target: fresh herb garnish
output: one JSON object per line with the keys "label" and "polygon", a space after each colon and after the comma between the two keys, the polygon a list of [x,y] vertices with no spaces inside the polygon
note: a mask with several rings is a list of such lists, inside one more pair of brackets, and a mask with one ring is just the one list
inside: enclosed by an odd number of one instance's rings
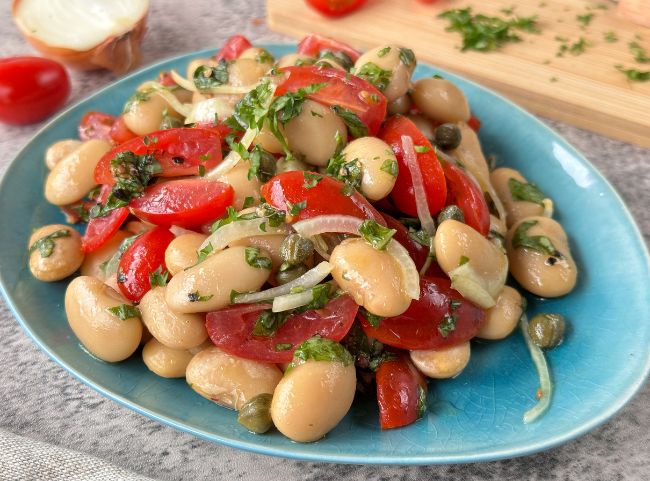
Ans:
{"label": "fresh herb garnish", "polygon": [[372,62],[368,62],[356,70],[355,74],[371,83],[381,91],[383,91],[388,87],[393,73],[389,70],[384,70],[376,64]]}
{"label": "fresh herb garnish", "polygon": [[193,83],[199,91],[206,91],[227,83],[229,78],[228,71],[228,62],[222,61],[215,67],[204,65],[200,66],[193,72]]}
{"label": "fresh herb garnish", "polygon": [[162,287],[166,286],[168,282],[169,272],[163,269],[162,264],[154,272],[149,273],[149,279],[151,288],[158,286]]}
{"label": "fresh herb garnish", "polygon": [[608,31],[603,34],[603,37],[605,41],[609,43],[613,43],[618,41],[618,37],[616,33],[613,31]]}
{"label": "fresh herb garnish", "polygon": [[378,51],[377,54],[378,57],[382,58],[392,51],[390,46],[386,46]]}
{"label": "fresh herb garnish", "polygon": [[538,224],[538,221],[534,220],[522,222],[516,229],[512,239],[512,246],[515,248],[527,248],[558,258],[562,258],[563,256],[555,247],[550,239],[546,236],[541,235],[533,236],[529,236],[527,233],[529,229]]}
{"label": "fresh herb garnish", "polygon": [[204,302],[209,300],[214,296],[213,294],[207,295],[202,295],[197,291],[189,293],[188,294],[188,298],[189,302]]}
{"label": "fresh herb garnish", "polygon": [[260,249],[257,247],[245,247],[245,259],[248,265],[254,268],[272,270],[272,263],[270,258],[260,255]]}
{"label": "fresh herb garnish", "polygon": [[359,234],[374,248],[378,250],[385,250],[389,242],[396,232],[396,230],[382,226],[373,220],[364,220],[358,229]]}
{"label": "fresh herb garnish", "polygon": [[206,246],[201,249],[200,248],[197,252],[197,260],[195,264],[192,267],[199,264],[205,260],[213,251],[213,247],[212,243],[208,243]]}
{"label": "fresh herb garnish", "polygon": [[584,28],[590,24],[594,16],[594,13],[587,13],[580,15],[576,15],[576,20],[582,24],[582,28]]}
{"label": "fresh herb garnish", "polygon": [[327,338],[323,338],[317,335],[305,341],[298,347],[294,353],[294,360],[288,368],[292,368],[309,360],[318,361],[339,362],[346,366],[353,363],[354,359],[347,349],[337,342]]}
{"label": "fresh herb garnish", "polygon": [[355,321],[347,335],[341,342],[355,358],[355,365],[362,369],[368,369],[375,372],[382,362],[395,359],[395,354],[384,350],[384,345],[380,342],[367,336],[364,332],[359,322]]}
{"label": "fresh herb garnish", "polygon": [[255,322],[252,333],[253,336],[270,337],[274,336],[277,331],[286,321],[291,314],[291,311],[287,311],[274,313],[270,309],[261,312]]}
{"label": "fresh herb garnish", "polygon": [[650,63],[650,58],[644,48],[636,41],[633,41],[628,44],[629,48],[634,57],[635,61],[639,63]]}
{"label": "fresh herb garnish", "polygon": [[558,57],[563,57],[565,53],[569,52],[573,55],[579,55],[585,52],[587,47],[591,46],[591,43],[581,36],[578,40],[571,44],[567,43],[569,41],[561,37],[556,37],[556,40],[563,42],[560,46],[556,55]]}
{"label": "fresh herb garnish", "polygon": [[362,172],[361,165],[358,159],[347,162],[344,154],[340,153],[331,158],[326,169],[327,174],[341,181],[345,184],[342,190],[342,193],[347,196],[351,196],[355,190],[360,188],[362,179]]}
{"label": "fresh herb garnish", "polygon": [[29,251],[30,255],[37,250],[38,250],[41,257],[44,258],[51,256],[55,248],[55,244],[54,239],[65,237],[69,237],[70,233],[68,229],[61,229],[53,232],[38,239],[30,246]]}
{"label": "fresh herb garnish", "polygon": [[363,137],[368,135],[368,128],[353,111],[344,108],[338,105],[333,105],[329,108],[342,119],[346,125],[351,136],[355,138]]}
{"label": "fresh herb garnish", "polygon": [[287,211],[289,215],[294,216],[295,216],[299,215],[301,211],[305,209],[307,206],[307,201],[305,200],[300,202],[293,204],[287,201],[286,203],[287,207]]}
{"label": "fresh herb garnish", "polygon": [[304,178],[304,182],[303,186],[305,189],[309,189],[314,188],[322,180],[323,176],[320,174],[304,171],[303,174]]}
{"label": "fresh herb garnish", "polygon": [[123,254],[132,244],[139,235],[135,235],[124,239],[120,244],[117,250],[110,259],[104,262],[99,266],[103,273],[105,277],[111,276],[112,274],[116,273],[119,265],[119,262]]}
{"label": "fresh herb garnish", "polygon": [[150,96],[153,91],[152,89],[146,89],[148,90],[134,92],[129,98],[125,104],[123,108],[123,113],[126,113],[130,111],[134,103],[139,102],[143,102],[149,100]]}
{"label": "fresh herb garnish", "polygon": [[254,197],[250,196],[247,196],[244,201],[243,204],[242,208],[245,209],[246,209],[254,205],[255,204],[255,200]]}
{"label": "fresh herb garnish", "polygon": [[394,159],[385,159],[382,164],[380,168],[380,170],[389,174],[394,177],[397,177],[398,173],[398,162]]}
{"label": "fresh herb garnish", "polygon": [[426,146],[415,145],[414,147],[414,151],[417,153],[425,153],[430,151],[431,149],[430,147]]}
{"label": "fresh herb garnish", "polygon": [[452,314],[445,314],[442,320],[439,324],[437,329],[443,338],[449,337],[447,336],[456,329],[457,316]]}
{"label": "fresh herb garnish", "polygon": [[400,48],[399,57],[401,61],[406,67],[409,67],[416,64],[416,58],[414,53],[411,49],[405,48]]}
{"label": "fresh herb garnish", "polygon": [[427,393],[425,389],[424,389],[419,383],[417,387],[418,389],[417,414],[417,418],[422,418],[426,412],[427,406]]}
{"label": "fresh herb garnish", "polygon": [[459,259],[458,267],[468,263],[470,260],[470,258],[464,255],[461,255]]}
{"label": "fresh herb garnish", "polygon": [[124,321],[130,318],[137,318],[141,319],[141,314],[138,308],[134,306],[127,304],[122,304],[114,307],[107,308],[107,311],[119,318],[120,320]]}
{"label": "fresh herb garnish", "polygon": [[320,59],[328,59],[333,61],[337,63],[343,67],[347,72],[354,66],[354,62],[352,60],[348,55],[343,52],[326,50],[321,50],[318,57]]}
{"label": "fresh herb garnish", "polygon": [[256,62],[259,63],[272,63],[274,62],[274,58],[270,52],[269,52],[265,49],[261,49],[261,50],[255,57]]}
{"label": "fresh herb garnish", "polygon": [[232,117],[226,120],[226,124],[233,129],[241,131],[248,129],[248,128],[261,130],[264,121],[267,117],[269,109],[266,106],[272,98],[273,92],[269,81],[264,81],[245,95],[236,105]]}
{"label": "fresh herb garnish", "polygon": [[386,319],[385,317],[379,316],[369,312],[364,308],[360,306],[359,312],[363,317],[372,327],[377,328],[384,319]]}
{"label": "fresh herb garnish", "polygon": [[510,178],[508,181],[508,185],[512,198],[521,201],[526,201],[538,204],[544,206],[543,202],[546,197],[535,184],[521,182],[514,178]]}
{"label": "fresh herb garnish", "polygon": [[622,73],[631,81],[645,82],[650,80],[650,71],[642,71],[635,69],[631,68],[626,70],[622,65],[616,65],[615,68]]}
{"label": "fresh herb garnish", "polygon": [[293,344],[289,343],[277,343],[275,346],[275,351],[283,351],[290,350],[293,346]]}

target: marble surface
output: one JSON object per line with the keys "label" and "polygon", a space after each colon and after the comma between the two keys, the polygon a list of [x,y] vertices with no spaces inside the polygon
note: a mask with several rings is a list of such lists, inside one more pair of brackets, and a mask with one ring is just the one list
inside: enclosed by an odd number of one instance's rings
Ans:
{"label": "marble surface", "polygon": [[[17,434],[95,456],[137,473],[161,480],[239,479],[332,480],[336,479],[381,480],[442,479],[483,480],[641,480],[650,478],[650,460],[647,455],[650,436],[650,383],[646,385],[621,412],[606,424],[579,439],[560,447],[529,457],[480,464],[420,467],[379,467],[305,463],[251,454],[207,442],[160,425],[107,400],[73,378],[36,348],[19,327],[4,302],[0,300],[0,427]],[[157,0],[150,6],[149,29],[143,45],[143,61],[147,63],[182,52],[219,45],[231,34],[242,33],[257,42],[272,42],[289,40],[268,30],[263,21],[265,13],[263,1],[194,0],[183,4],[169,0]],[[547,122],[583,152],[612,183],[629,206],[647,242],[650,237],[650,151],[559,123]],[[10,127],[2,125],[0,129],[0,175],[38,126]],[[31,54],[31,50],[10,22],[9,1],[0,6],[0,56]],[[115,78],[107,72],[73,73],[71,104]],[[0,465],[0,479],[4,479]]]}

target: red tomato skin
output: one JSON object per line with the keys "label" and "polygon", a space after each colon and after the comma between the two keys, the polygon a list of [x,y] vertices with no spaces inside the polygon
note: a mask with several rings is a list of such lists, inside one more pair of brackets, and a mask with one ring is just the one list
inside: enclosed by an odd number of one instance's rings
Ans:
{"label": "red tomato skin", "polygon": [[[91,218],[89,221],[82,239],[82,251],[86,253],[92,252],[98,249],[108,241],[112,236],[121,226],[129,215],[129,210],[125,207],[121,207],[110,212],[105,217]],[[112,188],[107,185],[103,185],[98,198],[98,202],[105,202]]]}
{"label": "red tomato skin", "polygon": [[426,152],[416,153],[418,164],[422,174],[429,210],[432,215],[437,214],[445,205],[447,190],[444,173],[440,162],[431,144],[410,119],[400,115],[396,115],[388,119],[379,133],[379,137],[390,145],[395,154],[398,161],[399,173],[394,187],[390,195],[392,201],[401,212],[413,217],[417,217],[417,211],[413,189],[413,183],[409,168],[405,162],[401,139],[403,135],[412,137],[414,145],[429,148]]}
{"label": "red tomato skin", "polygon": [[10,124],[21,125],[37,122],[49,116],[63,106],[70,92],[70,81],[67,73],[63,66],[57,62],[49,59],[38,57],[21,56],[0,59],[0,121]]}
{"label": "red tomato skin", "polygon": [[222,60],[228,61],[236,59],[247,49],[252,47],[252,45],[248,39],[241,35],[235,35],[227,39],[221,50],[212,58],[218,62]]}
{"label": "red tomato skin", "polygon": [[[221,162],[221,137],[218,131],[211,129],[181,127],[157,131],[147,135],[134,138],[114,147],[102,157],[96,166],[94,175],[96,183],[111,185],[115,183],[110,168],[110,162],[119,152],[130,151],[138,155],[153,153],[162,168],[161,177],[174,177],[192,175],[198,175],[201,164],[208,171]],[[184,159],[182,163],[176,163],[173,159],[180,156]],[[147,137],[149,145],[144,142]]]}
{"label": "red tomato skin", "polygon": [[117,283],[120,290],[125,297],[134,302],[139,302],[144,295],[151,289],[149,275],[162,266],[162,272],[166,271],[165,258],[165,250],[174,238],[173,234],[167,229],[160,227],[155,227],[140,236],[127,248],[119,262]]}
{"label": "red tomato skin", "polygon": [[469,127],[473,129],[474,131],[478,133],[481,127],[481,122],[478,118],[473,115],[472,115],[468,121],[467,123]]}
{"label": "red tomato skin", "polygon": [[308,98],[328,106],[338,105],[355,113],[368,129],[368,133],[371,137],[377,134],[386,115],[387,101],[384,95],[373,85],[361,78],[337,69],[314,66],[292,66],[281,68],[280,72],[286,74],[285,78],[275,91],[275,95],[279,96],[318,83],[323,83],[327,85],[316,92],[307,95]]}
{"label": "red tomato skin", "polygon": [[[451,281],[446,278],[422,277],[420,283],[420,299],[412,301],[409,307],[402,315],[385,319],[381,321],[378,327],[372,327],[361,314],[359,316],[363,330],[370,337],[374,338],[387,345],[410,350],[443,348],[459,344],[469,340],[475,336],[485,319],[485,312],[465,299],[456,291],[451,288]],[[456,328],[445,337],[439,332],[438,327],[446,315],[456,315]],[[459,306],[454,309],[451,305],[451,300],[460,302]]]}
{"label": "red tomato skin", "polygon": [[79,124],[78,131],[79,136],[82,141],[92,140],[90,139],[104,140],[109,142],[113,141],[110,134],[116,118],[112,115],[96,111],[90,111],[83,116]]}
{"label": "red tomato skin", "polygon": [[190,178],[156,183],[146,189],[143,195],[131,201],[129,207],[134,215],[143,220],[159,226],[167,227],[174,225],[189,229],[197,228],[224,215],[227,207],[232,205],[234,194],[233,188],[229,184],[201,179]]}
{"label": "red tomato skin", "polygon": [[418,410],[418,403],[420,396],[420,388],[424,391],[426,400],[427,386],[426,380],[408,358],[408,354],[403,352],[398,354],[396,358],[382,362],[376,372],[377,398],[379,408],[381,429],[391,429],[406,426],[418,420],[422,415]]}
{"label": "red tomato skin", "polygon": [[[299,43],[296,51],[301,54],[317,57],[321,51],[326,50],[345,53],[354,63],[360,56],[360,52],[347,44],[328,37],[313,33],[312,33],[305,36]],[[358,2],[358,0],[351,0],[354,2],[364,4],[365,0]]]}
{"label": "red tomato skin", "polygon": [[261,193],[268,203],[277,209],[288,211],[287,202],[295,204],[306,200],[306,207],[293,217],[293,221],[308,219],[320,215],[349,215],[364,219],[374,220],[382,225],[386,225],[384,219],[378,211],[359,193],[355,192],[350,196],[345,196],[342,192],[344,184],[335,179],[324,175],[314,188],[305,188],[306,180],[302,171],[290,171],[275,176],[262,186]]}
{"label": "red tomato skin", "polygon": [[466,224],[478,231],[481,235],[485,236],[489,233],[490,223],[490,216],[489,209],[481,188],[459,167],[449,162],[445,162],[443,167],[447,182],[448,188],[446,205],[455,204],[460,208],[463,213]]}
{"label": "red tomato skin", "polygon": [[127,127],[122,114],[114,120],[116,121],[112,125],[109,134],[110,139],[116,144],[121,144],[138,136]]}
{"label": "red tomato skin", "polygon": [[170,72],[168,71],[160,71],[158,75],[157,82],[164,86],[170,87],[175,86],[177,85],[175,81],[173,79]]}
{"label": "red tomato skin", "polygon": [[[329,302],[323,309],[308,311],[289,317],[283,326],[279,328],[273,337],[252,336],[252,332],[255,322],[261,312],[271,307],[267,304],[253,304],[233,306],[206,314],[206,327],[210,338],[214,344],[229,354],[258,361],[279,363],[291,361],[295,349],[304,341],[317,334],[336,341],[343,339],[353,324],[359,306],[349,296],[344,295]],[[292,349],[278,351],[274,348],[278,344],[292,344]]]}

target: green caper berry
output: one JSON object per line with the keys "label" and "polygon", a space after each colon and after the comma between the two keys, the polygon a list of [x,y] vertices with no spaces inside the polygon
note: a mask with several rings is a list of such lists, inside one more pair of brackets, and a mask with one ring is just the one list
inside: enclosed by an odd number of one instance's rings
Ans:
{"label": "green caper berry", "polygon": [[445,123],[436,128],[434,141],[437,146],[444,150],[453,150],[459,146],[461,141],[461,133],[459,128],[455,124],[449,123]]}
{"label": "green caper berry", "polygon": [[301,264],[297,266],[289,266],[285,269],[281,269],[277,272],[275,277],[278,284],[283,285],[296,279],[301,276],[307,272],[307,267]]}
{"label": "green caper berry", "polygon": [[301,264],[309,258],[313,254],[314,246],[310,240],[302,238],[299,234],[291,234],[285,238],[281,244],[280,249],[280,256],[284,262],[290,265],[297,265]]}
{"label": "green caper berry", "polygon": [[168,129],[181,127],[183,126],[183,122],[179,119],[175,117],[173,117],[169,115],[164,115],[160,125],[160,130],[166,130]]}
{"label": "green caper berry", "polygon": [[260,164],[256,175],[260,182],[264,183],[269,181],[276,173],[276,160],[274,156],[270,153],[264,150],[261,150]]}
{"label": "green caper berry", "polygon": [[264,393],[254,397],[244,404],[238,413],[237,421],[247,429],[254,433],[261,434],[267,432],[273,425],[270,413],[270,409],[272,398],[272,394]]}
{"label": "green caper berry", "polygon": [[461,209],[456,205],[452,204],[442,209],[438,215],[437,220],[438,224],[440,224],[446,220],[452,219],[461,222],[465,222],[463,213]]}
{"label": "green caper berry", "polygon": [[543,349],[551,349],[559,345],[563,339],[565,331],[565,320],[562,315],[553,313],[541,313],[533,317],[530,321],[528,327],[528,332],[533,342],[539,347]]}

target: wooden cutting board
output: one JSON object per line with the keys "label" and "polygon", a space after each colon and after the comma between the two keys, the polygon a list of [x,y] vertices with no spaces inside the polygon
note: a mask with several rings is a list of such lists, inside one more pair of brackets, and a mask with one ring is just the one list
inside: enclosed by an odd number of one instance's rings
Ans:
{"label": "wooden cutting board", "polygon": [[[361,49],[394,42],[413,49],[420,60],[466,76],[498,91],[534,113],[563,121],[612,137],[650,148],[650,82],[631,82],[613,66],[620,64],[640,70],[650,70],[650,63],[636,64],[628,46],[629,41],[637,41],[650,54],[650,29],[618,18],[613,3],[607,1],[567,0],[463,0],[459,1],[439,0],[432,4],[424,4],[414,0],[370,0],[362,10],[337,20],[329,20],[312,10],[301,0],[267,0],[269,26],[275,30],[297,37],[314,32],[334,37]],[[459,33],[444,31],[449,22],[436,16],[447,9],[472,6],[474,12],[506,17],[501,9],[514,8],[514,14],[522,16],[537,15],[540,34],[521,33],[522,41],[505,45],[500,50],[487,53],[459,50],[462,40]],[[561,57],[556,56],[562,42],[556,38],[566,38],[570,46],[581,37],[591,44],[581,55],[565,54]],[[575,17],[593,12],[592,21],[585,28]],[[605,42],[604,34],[614,31],[619,40],[614,43]]]}

